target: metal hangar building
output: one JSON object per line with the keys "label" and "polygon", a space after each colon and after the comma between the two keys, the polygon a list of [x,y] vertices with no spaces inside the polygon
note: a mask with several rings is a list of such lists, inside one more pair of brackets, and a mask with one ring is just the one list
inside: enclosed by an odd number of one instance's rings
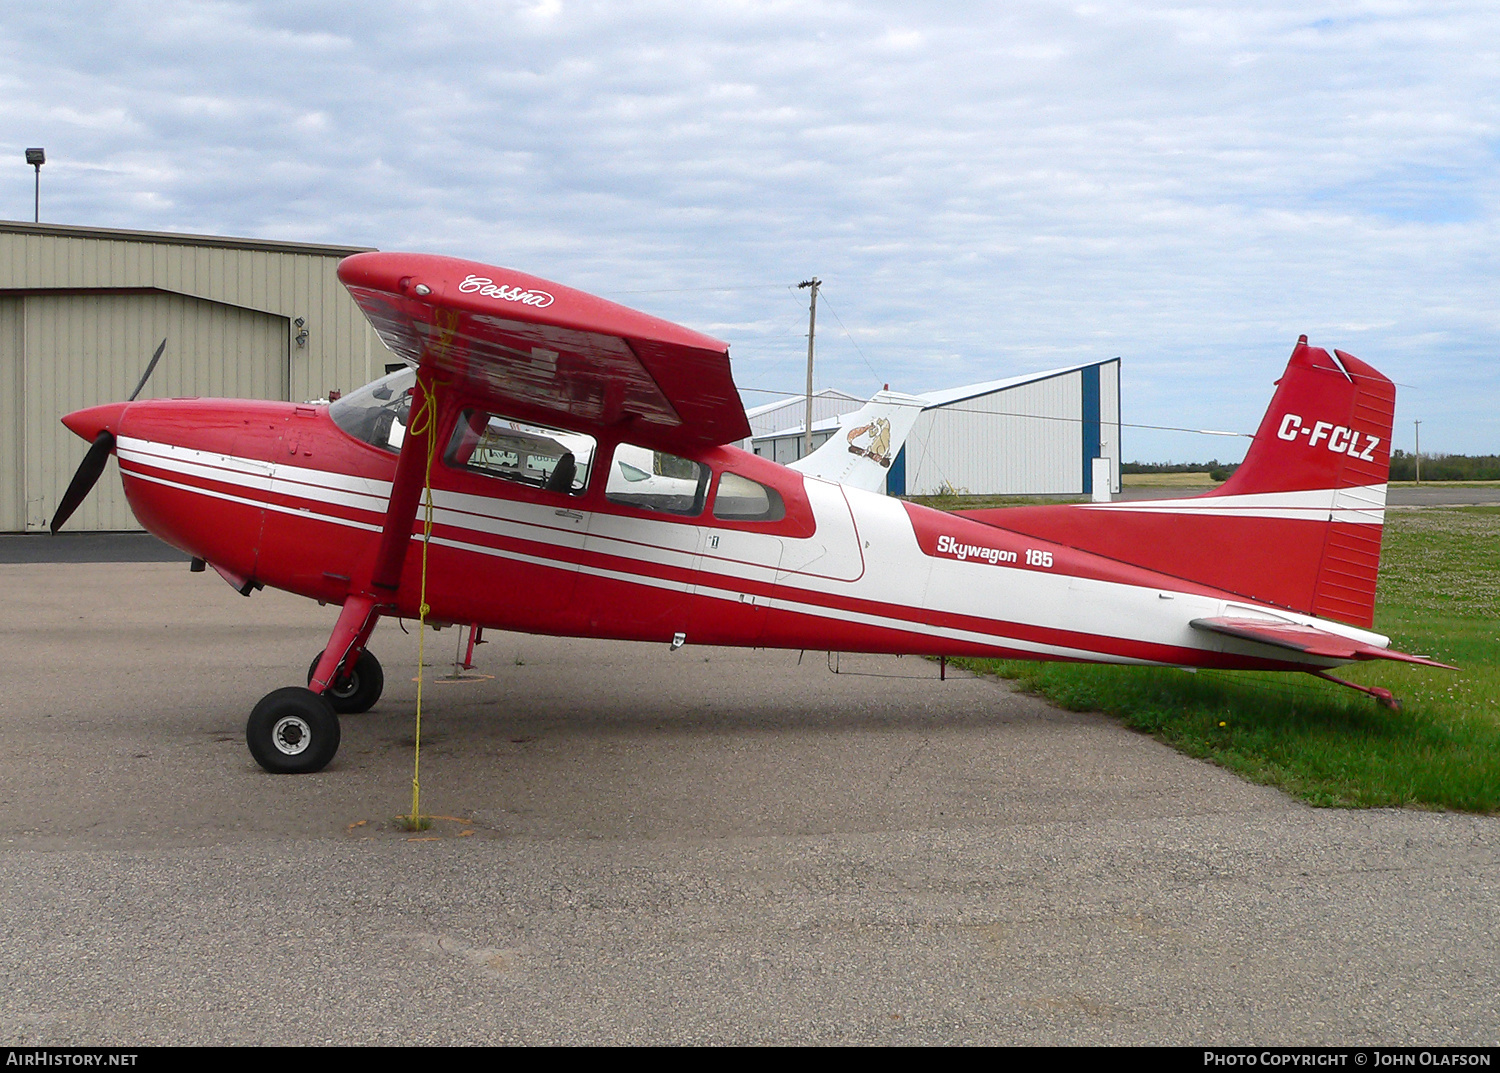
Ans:
{"label": "metal hangar building", "polygon": [[[67,412],[128,397],[161,339],[168,347],[142,397],[220,396],[301,401],[364,385],[397,360],[386,350],[335,276],[338,262],[362,247],[0,221],[0,458],[0,532],[43,531],[86,448],[58,419]],[[887,488],[891,494],[928,495],[947,489],[976,494],[1090,494],[1101,481],[1119,491],[1119,359],[928,393],[928,403],[892,468]],[[805,398],[798,396],[748,410],[754,436],[742,446],[784,463],[801,456]],[[70,521],[69,530],[138,530],[110,461],[104,478]],[[837,432],[838,417],[861,408],[864,399],[827,388],[814,397],[814,444]]]}
{"label": "metal hangar building", "polygon": [[[7,461],[0,473],[0,531],[43,531],[87,446],[60,423],[61,414],[129,396],[162,338],[167,350],[141,397],[221,396],[300,401],[363,385],[396,360],[386,351],[334,274],[339,260],[364,248],[0,221],[0,453]],[[69,523],[69,530],[139,529],[125,501],[112,457],[106,474]]]}
{"label": "metal hangar building", "polygon": [[[927,403],[890,470],[886,492],[895,495],[973,494],[978,495],[1089,495],[1104,498],[1120,491],[1120,358],[1112,359],[922,394]],[[757,408],[751,422],[754,435],[747,448],[784,464],[801,457],[805,416],[804,396]],[[814,448],[838,430],[838,417],[858,410],[866,401],[832,390],[814,396]],[[778,418],[785,423],[775,432],[756,427],[774,423]]]}

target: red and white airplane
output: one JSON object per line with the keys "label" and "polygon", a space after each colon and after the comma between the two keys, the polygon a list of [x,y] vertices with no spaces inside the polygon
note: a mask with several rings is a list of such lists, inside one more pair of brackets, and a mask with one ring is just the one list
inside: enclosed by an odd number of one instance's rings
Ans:
{"label": "red and white airplane", "polygon": [[[410,365],[327,406],[220,399],[153,400],[102,405],[67,415],[65,425],[93,444],[53,523],[54,532],[84,497],[114,450],[132,510],[150,532],[217,570],[245,595],[266,584],[343,607],[306,686],[278,688],[256,704],[246,731],[251,754],[269,772],[316,772],[339,746],[339,714],[367,711],[381,695],[382,670],[365,645],[381,615],[548,634],[714,645],[1308,671],[1376,658],[1443,665],[1394,651],[1371,626],[1385,500],[1394,385],[1358,358],[1298,343],[1244,462],[1222,488],[1192,499],[943,512],[864,490],[858,464],[882,474],[916,412],[909,399],[888,396],[880,413],[791,469],[726,445],[750,434],[723,342],[523,273],[437,256],[371,252],[344,260],[338,273],[387,346]],[[874,446],[854,442],[856,432],[885,437]]]}

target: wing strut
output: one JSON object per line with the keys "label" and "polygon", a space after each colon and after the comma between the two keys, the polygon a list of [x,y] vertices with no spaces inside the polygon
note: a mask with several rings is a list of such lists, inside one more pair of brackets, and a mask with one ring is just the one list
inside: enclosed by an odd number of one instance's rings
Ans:
{"label": "wing strut", "polygon": [[394,597],[401,582],[412,529],[427,478],[430,455],[426,422],[440,420],[440,394],[431,370],[419,369],[408,428],[401,449],[368,590],[360,593],[350,592],[309,685],[314,693],[324,692],[342,667],[352,667],[366,644],[382,612],[392,610]]}
{"label": "wing strut", "polygon": [[371,577],[373,589],[393,594],[399,586],[412,534],[412,522],[416,515],[427,474],[428,457],[427,438],[420,422],[438,420],[439,387],[431,370],[424,365],[418,372],[418,381],[413,393],[413,409],[396,467],[391,494]]}

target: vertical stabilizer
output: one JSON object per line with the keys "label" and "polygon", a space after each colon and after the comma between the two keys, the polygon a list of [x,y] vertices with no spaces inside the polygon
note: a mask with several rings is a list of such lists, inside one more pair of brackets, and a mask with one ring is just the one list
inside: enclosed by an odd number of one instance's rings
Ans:
{"label": "vertical stabilizer", "polygon": [[1246,457],[1229,481],[1209,495],[1220,496],[1379,486],[1387,482],[1395,393],[1392,381],[1350,354],[1308,346],[1305,335],[1300,338]]}
{"label": "vertical stabilizer", "polygon": [[1313,492],[1327,493],[1329,507],[1321,538],[1305,533],[1284,551],[1317,565],[1309,613],[1362,626],[1372,623],[1381,543],[1395,400],[1395,385],[1376,370],[1347,353],[1308,346],[1304,335],[1297,345],[1242,465],[1211,497],[1254,497]]}
{"label": "vertical stabilizer", "polygon": [[1395,393],[1392,381],[1350,354],[1310,346],[1300,338],[1245,458],[1228,482],[1211,492],[1190,498],[964,512],[966,516],[1240,595],[1261,602],[1366,628],[1372,621],[1385,504]]}
{"label": "vertical stabilizer", "polygon": [[879,392],[860,410],[839,418],[839,430],[811,455],[790,464],[791,468],[806,475],[869,491],[883,491],[891,465],[899,453],[916,419],[926,404],[924,399],[887,390]]}

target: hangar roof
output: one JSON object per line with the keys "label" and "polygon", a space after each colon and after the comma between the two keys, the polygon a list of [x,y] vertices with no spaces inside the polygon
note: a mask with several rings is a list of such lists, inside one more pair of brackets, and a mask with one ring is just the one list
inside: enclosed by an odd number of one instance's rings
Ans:
{"label": "hangar roof", "polygon": [[251,250],[267,252],[295,253],[344,257],[355,253],[368,251],[371,247],[332,245],[236,237],[149,231],[0,220],[0,232],[4,232],[68,238],[90,238],[107,240]]}
{"label": "hangar roof", "polygon": [[1101,361],[1080,363],[1076,365],[953,388],[927,392],[918,396],[927,402],[927,409],[938,407],[1070,373],[1116,360],[1112,358]]}

